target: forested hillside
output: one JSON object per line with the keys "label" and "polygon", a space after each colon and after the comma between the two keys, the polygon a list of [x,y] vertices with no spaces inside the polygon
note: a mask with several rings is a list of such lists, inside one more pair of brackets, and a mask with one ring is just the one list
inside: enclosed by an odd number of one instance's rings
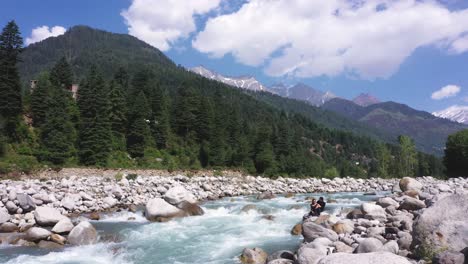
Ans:
{"label": "forested hillside", "polygon": [[[440,160],[432,156],[417,152],[411,138],[401,136],[397,145],[388,145],[367,137],[340,130],[331,130],[316,123],[314,119],[325,118],[319,114],[314,117],[291,107],[280,107],[263,94],[248,94],[220,83],[196,75],[176,66],[157,50],[138,40],[125,35],[113,34],[84,27],[76,27],[59,37],[45,40],[29,47],[22,53],[20,66],[23,80],[33,78],[38,80],[36,89],[25,91],[20,109],[4,107],[0,114],[4,117],[13,117],[8,126],[2,126],[4,150],[0,159],[0,169],[4,172],[37,166],[70,166],[131,167],[172,169],[227,168],[244,170],[255,174],[323,177],[350,176],[360,177],[379,176],[440,175],[443,168]],[[17,64],[20,46],[12,48],[5,36],[0,43],[2,63]],[[1,98],[20,96],[19,76],[17,72],[13,80],[0,88]],[[74,101],[69,90],[72,83],[79,83],[78,98]],[[19,36],[13,29],[17,26],[9,24],[1,34]],[[44,59],[44,68],[33,62],[38,58]],[[350,123],[342,128],[351,130],[354,126]],[[3,79],[11,79],[12,75],[1,74]]]}

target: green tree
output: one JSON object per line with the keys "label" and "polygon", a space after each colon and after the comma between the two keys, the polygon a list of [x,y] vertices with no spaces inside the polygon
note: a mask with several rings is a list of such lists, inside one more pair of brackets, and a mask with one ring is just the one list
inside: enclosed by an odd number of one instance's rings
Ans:
{"label": "green tree", "polygon": [[59,87],[66,89],[70,89],[73,83],[73,72],[71,66],[67,61],[65,57],[62,57],[54,66],[51,70],[50,73],[50,80],[53,85]]}
{"label": "green tree", "polygon": [[109,87],[109,101],[110,105],[109,114],[109,121],[111,125],[112,133],[113,145],[115,149],[121,150],[125,150],[125,137],[127,121],[127,106],[124,92],[122,86],[115,80],[110,82]]}
{"label": "green tree", "polygon": [[149,117],[151,116],[151,112],[144,92],[140,91],[134,103],[131,107],[129,113],[129,124],[127,138],[127,149],[131,156],[136,158],[140,158],[144,156],[144,151],[147,144],[148,138],[150,134],[149,124]]}
{"label": "green tree", "polygon": [[0,122],[4,123],[2,126],[0,123],[0,129],[3,125],[3,129],[6,136],[12,140],[19,140],[18,136],[16,132],[20,122],[21,122],[22,106],[22,99],[20,78],[17,67],[18,57],[22,50],[23,41],[17,25],[14,21],[9,21],[0,34]]}
{"label": "green tree", "polygon": [[46,116],[49,106],[49,98],[51,91],[52,84],[49,79],[49,75],[46,73],[41,73],[38,78],[38,82],[34,90],[31,91],[31,113],[33,121],[33,125],[36,127],[40,127],[46,120]]}
{"label": "green tree", "polygon": [[402,135],[398,137],[400,151],[398,159],[399,165],[399,176],[414,176],[417,168],[417,152],[415,148],[415,145],[413,141],[410,137]]}
{"label": "green tree", "polygon": [[270,140],[271,136],[271,128],[267,124],[263,124],[259,126],[257,136],[257,141],[255,149],[255,166],[258,173],[263,174],[265,173],[270,174],[274,171],[275,165],[275,156],[272,145]]}
{"label": "green tree", "polygon": [[79,150],[80,163],[87,165],[106,165],[108,157],[111,151],[111,125],[109,119],[109,107],[108,91],[102,76],[97,70],[96,67],[92,67],[84,85],[80,88],[78,98],[78,104],[80,112]]}
{"label": "green tree", "polygon": [[185,85],[179,88],[177,96],[177,102],[175,110],[175,127],[179,135],[186,138],[195,131],[196,123],[198,119],[199,103],[199,94],[197,90],[190,86],[185,86]]}
{"label": "green tree", "polygon": [[151,129],[157,148],[164,149],[168,147],[168,145],[170,134],[170,122],[169,99],[167,93],[167,91],[159,86],[152,92],[151,103],[152,108]]}
{"label": "green tree", "polygon": [[468,176],[468,129],[465,129],[449,136],[446,143],[445,154],[444,159],[444,163],[446,167],[448,176]]}
{"label": "green tree", "polygon": [[39,160],[47,161],[57,165],[63,164],[75,154],[74,142],[76,133],[73,124],[70,119],[68,111],[64,111],[68,106],[69,101],[68,98],[68,94],[61,88],[56,87],[51,90],[49,101],[47,100],[48,109],[47,109],[45,122],[41,128]]}
{"label": "green tree", "polygon": [[389,175],[391,163],[391,159],[392,159],[390,150],[387,148],[385,144],[381,143],[377,145],[376,153],[377,157],[377,164],[378,162],[377,169],[377,176],[384,178],[385,178],[391,175]]}

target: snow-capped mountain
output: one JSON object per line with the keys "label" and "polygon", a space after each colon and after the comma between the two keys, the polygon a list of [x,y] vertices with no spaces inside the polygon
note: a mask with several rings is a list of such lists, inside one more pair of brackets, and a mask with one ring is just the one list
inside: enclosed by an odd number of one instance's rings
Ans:
{"label": "snow-capped mountain", "polygon": [[446,109],[432,113],[434,115],[438,117],[444,118],[460,123],[468,124],[468,106],[464,106],[454,105],[455,106],[451,106]]}
{"label": "snow-capped mountain", "polygon": [[290,86],[280,83],[267,87],[251,76],[229,77],[225,76],[201,66],[197,66],[189,69],[190,71],[210,79],[216,80],[235,87],[256,91],[264,91],[279,95],[280,96],[294,99],[306,101],[315,106],[320,106],[332,99],[338,97],[330,92],[322,92],[302,83]]}
{"label": "snow-capped mountain", "polygon": [[210,79],[216,80],[223,83],[240,88],[245,89],[256,91],[267,91],[267,88],[264,86],[257,80],[254,77],[250,76],[228,77],[207,69],[202,66],[198,66],[190,69],[189,70],[200,75]]}
{"label": "snow-capped mountain", "polygon": [[364,107],[382,102],[377,98],[367,93],[362,93],[360,94],[352,100],[355,103],[361,106],[365,106]]}

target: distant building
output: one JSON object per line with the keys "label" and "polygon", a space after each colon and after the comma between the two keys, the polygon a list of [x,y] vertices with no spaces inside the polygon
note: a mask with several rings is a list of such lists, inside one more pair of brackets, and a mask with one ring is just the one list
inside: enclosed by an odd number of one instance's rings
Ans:
{"label": "distant building", "polygon": [[75,100],[77,99],[77,95],[79,87],[79,85],[77,84],[72,84],[71,88],[70,89],[71,93],[72,91],[72,96]]}
{"label": "distant building", "polygon": [[37,85],[38,81],[36,80],[30,80],[30,89],[33,90],[37,87]]}

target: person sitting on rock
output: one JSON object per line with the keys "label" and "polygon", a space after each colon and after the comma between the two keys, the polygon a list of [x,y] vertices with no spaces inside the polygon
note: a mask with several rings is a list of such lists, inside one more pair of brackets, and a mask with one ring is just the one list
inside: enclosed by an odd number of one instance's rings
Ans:
{"label": "person sitting on rock", "polygon": [[312,199],[311,203],[310,208],[309,216],[319,216],[321,212],[321,205],[318,203],[317,203],[316,199]]}
{"label": "person sitting on rock", "polygon": [[326,202],[324,202],[324,198],[322,197],[320,197],[318,202],[317,203],[321,206],[320,211],[321,212],[323,212],[325,208],[326,204]]}

